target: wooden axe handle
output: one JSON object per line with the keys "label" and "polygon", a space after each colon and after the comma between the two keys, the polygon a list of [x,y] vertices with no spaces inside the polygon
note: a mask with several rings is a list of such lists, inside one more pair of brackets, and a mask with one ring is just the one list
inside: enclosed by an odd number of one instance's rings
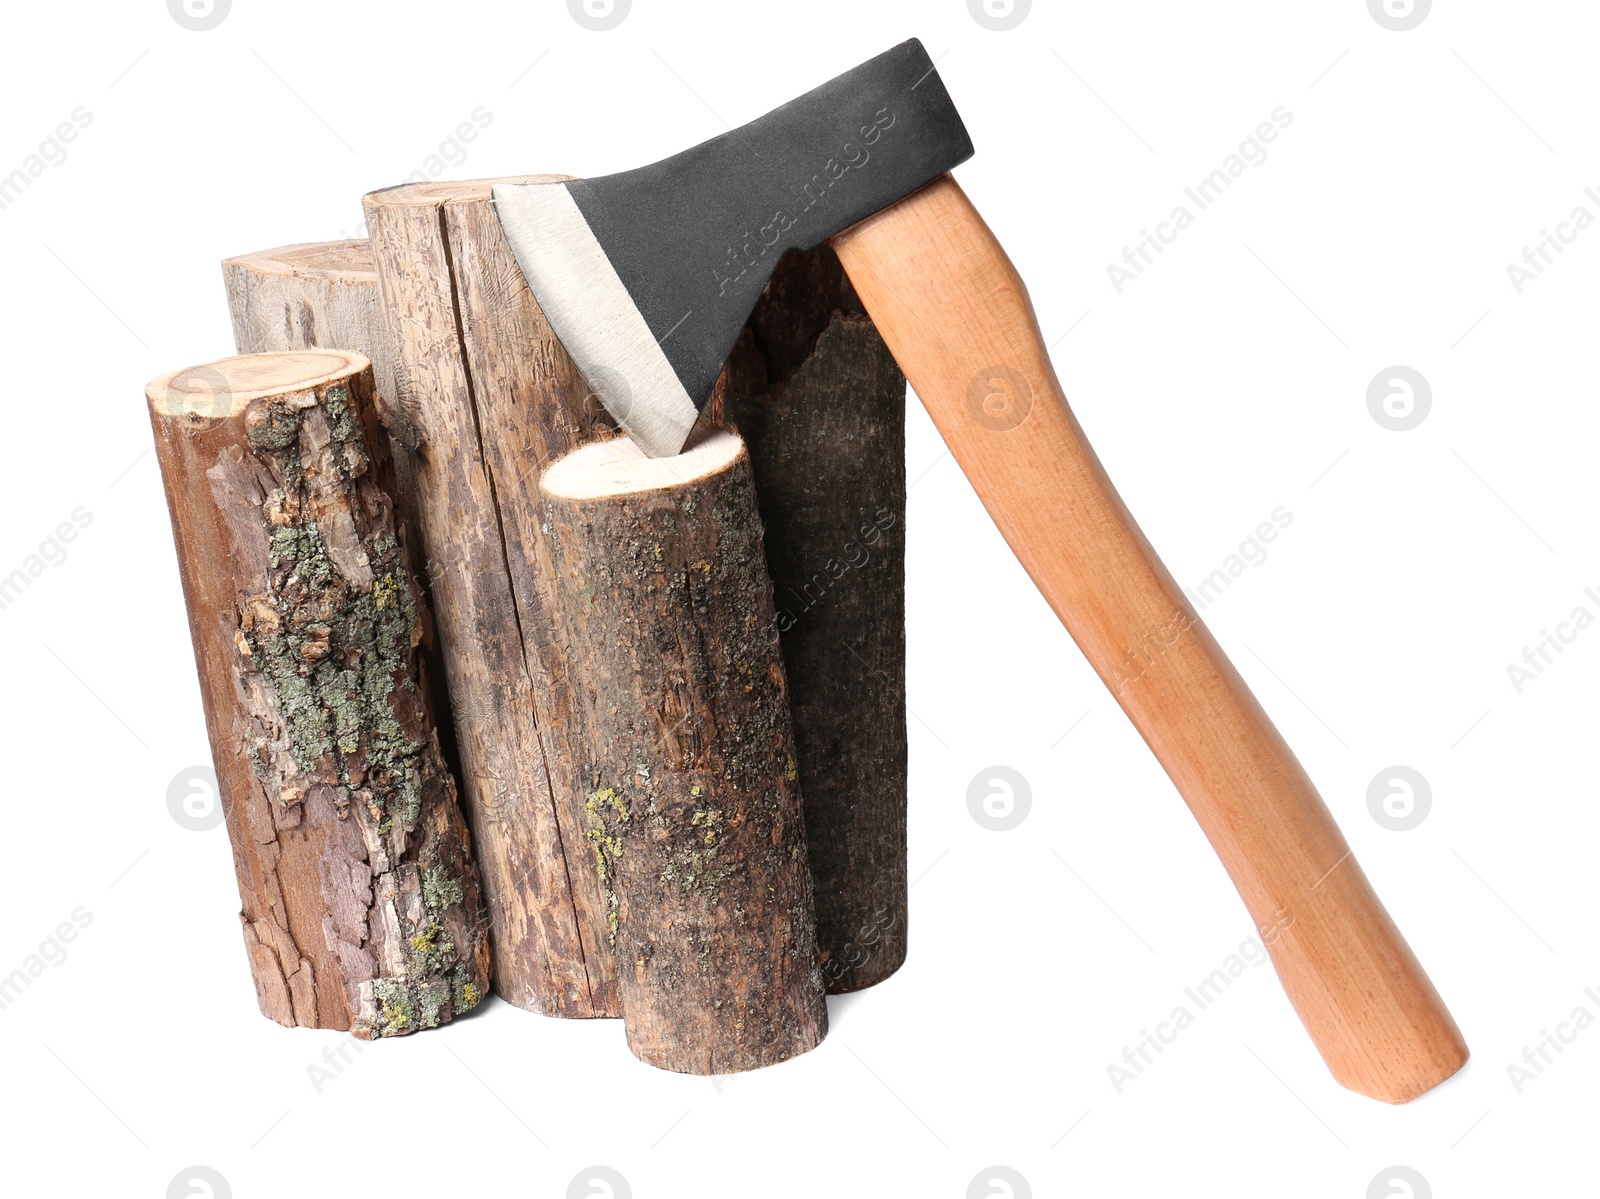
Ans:
{"label": "wooden axe handle", "polygon": [[1370,886],[1312,782],[1128,513],[1063,398],[1022,281],[995,237],[948,174],[832,239],[857,293],[960,465],[1020,561],[1173,780],[1225,866],[1260,931],[1285,990],[1336,1080],[1352,1090],[1393,1103],[1411,1100],[1459,1070],[1469,1054],[1451,1015]]}

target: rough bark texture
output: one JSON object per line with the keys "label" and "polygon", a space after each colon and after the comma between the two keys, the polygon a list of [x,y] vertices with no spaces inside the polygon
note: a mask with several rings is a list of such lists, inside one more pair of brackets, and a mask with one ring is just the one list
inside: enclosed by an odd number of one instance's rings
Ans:
{"label": "rough bark texture", "polygon": [[701,479],[631,494],[572,500],[546,491],[544,507],[565,621],[591,729],[584,767],[594,784],[586,800],[590,870],[603,889],[629,1044],[638,1058],[664,1069],[700,1074],[726,1073],[772,1064],[816,1046],[826,1031],[825,989],[816,958],[811,887],[784,673],[748,458],[741,448],[728,464]]}
{"label": "rough bark texture", "polygon": [[844,992],[871,985],[893,973],[905,960],[907,927],[906,827],[907,765],[904,616],[905,380],[852,290],[831,248],[783,258],[737,346],[722,380],[722,415],[744,435],[752,461],[789,685],[816,897],[817,935],[829,991]]}
{"label": "rough bark texture", "polygon": [[[537,605],[520,539],[508,535],[516,513],[506,501],[524,475],[531,488],[541,458],[610,432],[610,425],[586,398],[546,330],[529,323],[518,304],[516,264],[494,270],[450,232],[452,206],[488,208],[488,181],[407,185],[374,193],[364,198],[380,292],[394,344],[398,407],[408,418],[419,521],[447,666],[466,792],[495,923],[497,991],[512,1004],[554,1016],[618,1016],[614,967],[604,938],[602,896],[590,871],[568,871],[567,858],[583,842],[582,795],[573,794],[568,732],[548,696],[548,673],[538,647],[550,628]],[[530,425],[554,441],[508,469],[489,432],[490,401],[526,411]],[[497,381],[482,377],[468,347],[489,327],[505,330],[504,354],[522,361],[533,389],[500,398]]]}
{"label": "rough bark texture", "polygon": [[370,439],[376,427],[371,370],[362,355],[316,352],[231,359],[159,379],[148,388],[156,445],[169,504],[221,797],[240,886],[245,939],[262,1011],[282,1024],[348,1030],[360,1037],[398,1035],[437,1025],[476,1005],[488,987],[489,959],[479,887],[455,785],[442,757],[420,652],[424,622],[396,531],[392,469]]}

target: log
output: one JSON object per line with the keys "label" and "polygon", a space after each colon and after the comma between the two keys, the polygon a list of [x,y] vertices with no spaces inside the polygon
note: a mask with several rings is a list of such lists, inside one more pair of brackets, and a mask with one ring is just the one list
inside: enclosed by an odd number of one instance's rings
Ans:
{"label": "log", "polygon": [[[903,621],[904,383],[832,255],[826,247],[786,261],[775,275],[725,376],[724,398],[747,438],[768,530],[767,551],[774,574],[801,599],[783,602],[800,771],[806,779],[824,958],[831,990],[850,991],[883,979],[904,960],[906,930],[904,640]],[[489,201],[490,181],[405,185],[370,194],[365,204],[390,325],[396,331],[402,408],[416,416],[424,446],[434,425],[474,422],[444,440],[454,451],[467,446],[487,481],[460,509],[493,512],[504,535],[505,560],[533,702],[559,834],[566,847],[582,843],[593,780],[583,776],[581,749],[587,737],[568,673],[569,652],[560,639],[547,539],[538,522],[537,471],[582,444],[613,436],[616,430],[545,322],[507,246]],[[605,905],[583,870],[571,871],[594,1013],[617,1015],[616,972],[604,938]],[[853,571],[849,586],[830,589],[839,602],[804,608],[809,583],[844,564]],[[445,596],[435,599],[447,649],[452,642]]]}
{"label": "log", "polygon": [[724,372],[721,415],[743,435],[752,461],[789,686],[816,898],[817,936],[830,992],[849,992],[881,982],[903,964],[907,943],[907,775],[904,515],[906,502],[904,377],[861,305],[831,248],[826,245],[781,259]]}
{"label": "log", "polygon": [[146,388],[173,530],[221,799],[241,893],[244,936],[262,1012],[284,1025],[346,1030],[361,1038],[400,1035],[438,1025],[475,1006],[488,989],[489,961],[479,884],[455,785],[442,755],[420,653],[423,620],[396,529],[392,470],[379,443],[370,360],[354,352],[307,351],[233,358],[160,377]]}
{"label": "log", "polygon": [[824,985],[818,963],[805,829],[777,625],[748,456],[736,433],[704,432],[677,458],[649,459],[626,437],[583,447],[548,468],[540,484],[561,608],[590,732],[584,768],[596,783],[586,801],[592,873],[603,889],[629,1047],[643,1062],[693,1075],[730,1073],[772,1064],[813,1048],[827,1031]]}
{"label": "log", "polygon": [[[290,245],[224,259],[222,267],[235,340],[242,353],[314,348],[347,349],[365,354],[372,362],[379,414],[392,437],[404,450],[416,440],[406,432],[407,418],[397,407],[394,359],[378,293],[370,241],[361,239]],[[393,455],[398,476],[404,455]]]}
{"label": "log", "polygon": [[[618,1016],[615,969],[605,937],[603,899],[591,871],[569,871],[566,847],[584,845],[584,788],[572,766],[571,742],[583,739],[567,718],[561,655],[549,644],[552,625],[517,522],[524,516],[509,497],[535,488],[539,462],[612,430],[538,320],[518,302],[516,264],[496,269],[464,241],[458,218],[463,207],[488,213],[489,181],[401,185],[364,197],[380,297],[395,354],[396,403],[410,423],[416,508],[455,713],[467,806],[478,841],[495,934],[497,992],[518,1007],[560,1017]],[[489,336],[506,339],[500,354],[516,381],[503,396],[501,378],[484,375],[480,356],[468,349]],[[491,405],[522,417],[516,436],[502,429],[491,435]]]}

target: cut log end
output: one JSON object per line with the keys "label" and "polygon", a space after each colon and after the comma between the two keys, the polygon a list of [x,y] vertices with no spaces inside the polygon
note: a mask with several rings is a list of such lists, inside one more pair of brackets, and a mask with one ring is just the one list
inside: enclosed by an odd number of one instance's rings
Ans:
{"label": "cut log end", "polygon": [[363,202],[370,207],[412,206],[435,207],[443,202],[462,200],[488,200],[495,184],[529,184],[563,182],[573,179],[570,175],[545,173],[501,178],[458,180],[440,180],[400,184],[368,193]]}
{"label": "cut log end", "polygon": [[680,455],[651,459],[630,437],[622,436],[584,446],[559,461],[544,474],[541,485],[546,495],[567,500],[586,500],[689,486],[729,468],[744,452],[744,444],[737,434],[727,429],[711,429],[694,435]]}
{"label": "cut log end", "polygon": [[375,286],[376,278],[371,242],[365,238],[339,241],[295,244],[236,256],[223,260],[224,271],[241,270],[263,276],[301,277]]}
{"label": "cut log end", "polygon": [[242,355],[169,373],[152,381],[145,390],[154,416],[187,418],[195,423],[234,417],[254,401],[266,398],[313,393],[318,389],[371,368],[364,354],[352,351],[319,349],[284,353]]}

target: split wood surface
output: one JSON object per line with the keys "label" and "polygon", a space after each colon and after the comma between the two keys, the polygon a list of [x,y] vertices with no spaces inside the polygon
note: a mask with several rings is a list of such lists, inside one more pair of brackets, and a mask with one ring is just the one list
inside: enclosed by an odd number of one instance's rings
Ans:
{"label": "split wood surface", "polygon": [[1038,329],[1025,287],[1002,248],[949,175],[832,239],[847,274],[957,460],[1028,572],[1170,775],[1219,855],[1262,935],[1284,988],[1335,1078],[1347,1088],[1394,1103],[1410,1100],[1457,1072],[1469,1055],[1461,1034],[1429,979],[1373,891],[1307,774],[1143,536],[1111,484],[1066,403]]}
{"label": "split wood surface", "polygon": [[420,651],[425,622],[393,512],[393,473],[377,439],[373,376],[367,358],[354,352],[309,351],[233,358],[164,376],[148,386],[147,397],[172,522],[219,787],[241,892],[244,935],[262,1012],[283,1024],[350,1031],[360,1037],[399,1035],[438,1025],[478,1004],[490,984],[486,920],[454,782],[442,756]]}
{"label": "split wood surface", "polygon": [[773,1064],[816,1046],[827,1029],[823,976],[817,960],[811,881],[784,670],[749,459],[737,434],[719,430],[701,434],[677,457],[650,460],[626,437],[590,445],[558,461],[542,476],[542,514],[589,736],[580,766],[595,785],[586,802],[588,869],[605,895],[607,943],[614,951],[629,1046],[646,1063],[685,1073],[720,1074]]}
{"label": "split wood surface", "polygon": [[605,903],[592,871],[568,869],[568,860],[584,843],[584,806],[591,790],[575,765],[586,734],[573,712],[564,659],[551,635],[555,624],[548,579],[517,522],[532,519],[536,505],[510,502],[519,487],[533,493],[542,464],[613,429],[538,316],[489,207],[489,182],[401,185],[364,198],[379,288],[395,355],[397,399],[415,436],[412,457],[416,505],[447,670],[466,794],[494,924],[497,990],[510,1003],[547,1014],[580,1017],[619,1016],[615,966],[603,935]]}

